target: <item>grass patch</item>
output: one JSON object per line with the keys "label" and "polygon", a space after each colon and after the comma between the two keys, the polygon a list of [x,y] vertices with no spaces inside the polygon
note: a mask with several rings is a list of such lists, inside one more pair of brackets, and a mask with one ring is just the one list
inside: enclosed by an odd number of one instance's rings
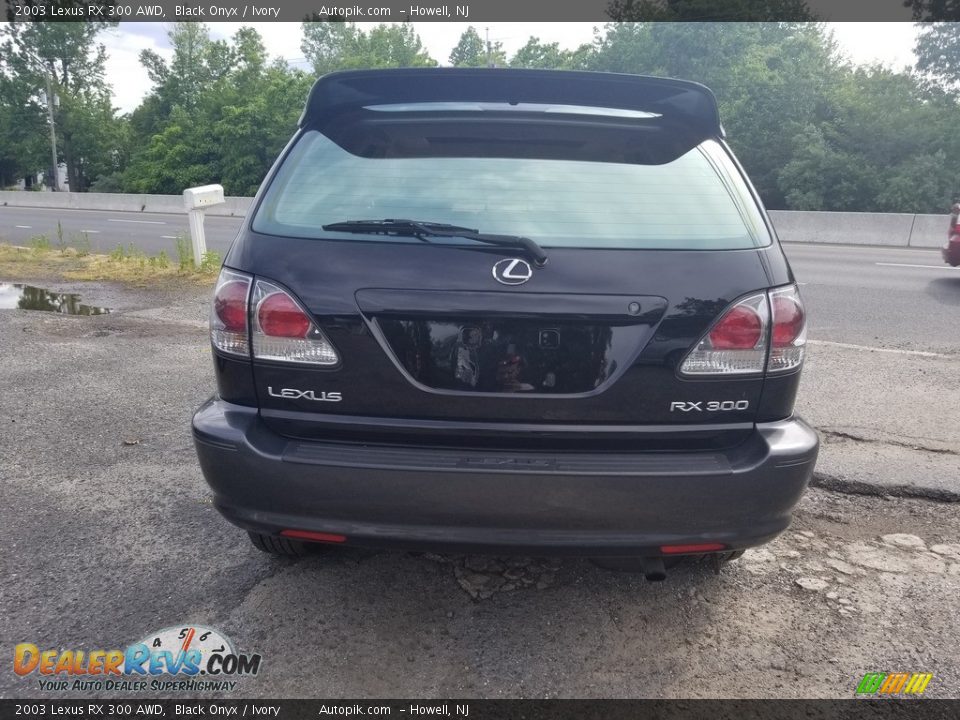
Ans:
{"label": "grass patch", "polygon": [[61,232],[58,232],[58,240],[55,247],[46,236],[36,236],[30,240],[27,248],[0,243],[0,277],[10,280],[31,279],[39,277],[69,280],[119,282],[139,286],[185,281],[200,284],[211,284],[217,276],[221,263],[221,256],[215,252],[206,253],[200,266],[194,267],[191,256],[185,260],[180,251],[184,241],[178,237],[175,249],[178,256],[177,264],[172,262],[167,252],[162,251],[157,255],[149,256],[133,245],[119,246],[108,254],[90,252],[89,238],[84,234],[73,237],[68,245]]}

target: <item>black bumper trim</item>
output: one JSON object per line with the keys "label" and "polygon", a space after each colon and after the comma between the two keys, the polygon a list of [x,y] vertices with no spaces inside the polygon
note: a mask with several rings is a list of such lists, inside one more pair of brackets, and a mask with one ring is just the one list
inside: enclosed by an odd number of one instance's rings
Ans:
{"label": "black bumper trim", "polygon": [[644,554],[666,544],[720,542],[734,549],[763,543],[783,531],[812,474],[818,448],[817,434],[798,418],[757,425],[746,441],[731,450],[681,453],[568,453],[390,446],[288,439],[275,433],[261,421],[256,409],[212,399],[197,411],[193,424],[200,465],[215,494],[215,505],[228,520],[246,529],[275,534],[286,528],[345,534],[349,542],[362,545],[534,552],[574,552],[590,554]]}

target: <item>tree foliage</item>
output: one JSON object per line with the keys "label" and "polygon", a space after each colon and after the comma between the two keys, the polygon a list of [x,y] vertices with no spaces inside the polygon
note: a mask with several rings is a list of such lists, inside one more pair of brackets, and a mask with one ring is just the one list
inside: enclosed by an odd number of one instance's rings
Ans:
{"label": "tree foliage", "polygon": [[49,93],[53,100],[53,111],[58,141],[58,161],[66,164],[68,185],[73,190],[85,190],[93,179],[116,160],[117,123],[111,104],[110,90],[105,81],[106,49],[97,40],[99,33],[113,23],[14,22],[0,28],[0,81],[3,87],[0,116],[7,115],[11,120],[0,125],[5,166],[20,175],[50,166],[50,161],[38,162],[41,146],[49,159],[49,127],[45,116]]}
{"label": "tree foliage", "polygon": [[461,35],[458,42],[454,47],[448,58],[451,66],[456,67],[503,67],[506,63],[506,54],[500,41],[491,41],[488,48],[487,43],[479,34],[475,27],[469,26]]}
{"label": "tree foliage", "polygon": [[[960,90],[960,22],[940,22],[936,23],[917,23],[918,33],[914,49],[917,57],[917,69],[929,75],[944,86]],[[960,21],[960,13],[956,19]]]}
{"label": "tree foliage", "polygon": [[229,41],[211,40],[208,28],[199,22],[175,25],[169,34],[174,53],[169,67],[156,55],[146,52],[140,56],[156,86],[131,118],[131,130],[141,141],[119,183],[129,192],[153,192],[179,194],[186,187],[216,182],[223,184],[228,194],[251,195],[294,129],[312,80],[305,73],[289,70],[283,62],[269,62],[260,34],[247,26],[237,31]]}
{"label": "tree foliage", "polygon": [[550,43],[543,43],[536,37],[530,37],[526,44],[514,54],[509,63],[511,67],[549,69],[582,70],[589,68],[594,48],[590,45],[583,45],[573,50],[561,49],[558,42]]}
{"label": "tree foliage", "polygon": [[303,23],[301,49],[316,74],[321,75],[335,70],[370,68],[413,67],[429,67],[437,65],[424,48],[420,39],[410,24],[406,23],[392,25],[380,24],[366,31],[354,23],[327,21]]}

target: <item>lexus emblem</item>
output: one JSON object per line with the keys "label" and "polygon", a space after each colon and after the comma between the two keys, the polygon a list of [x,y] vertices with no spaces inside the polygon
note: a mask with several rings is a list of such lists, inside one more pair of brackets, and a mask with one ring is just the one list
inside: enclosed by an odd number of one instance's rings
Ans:
{"label": "lexus emblem", "polygon": [[501,260],[494,265],[492,271],[493,277],[499,282],[506,285],[517,285],[525,283],[531,278],[533,273],[531,265],[527,262],[523,260],[514,258]]}

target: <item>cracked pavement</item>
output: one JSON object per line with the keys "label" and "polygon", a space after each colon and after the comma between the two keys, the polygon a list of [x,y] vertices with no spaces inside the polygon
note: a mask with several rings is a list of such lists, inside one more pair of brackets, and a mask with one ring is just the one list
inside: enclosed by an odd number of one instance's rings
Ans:
{"label": "cracked pavement", "polygon": [[[213,387],[206,333],[207,291],[157,293],[90,284],[57,289],[81,291],[85,301],[120,309],[116,314],[85,318],[24,311],[0,311],[4,398],[0,404],[0,474],[4,479],[0,520],[8,546],[0,556],[0,643],[8,654],[16,642],[33,642],[48,648],[120,648],[154,630],[185,622],[223,629],[242,651],[263,654],[262,674],[242,680],[238,695],[255,697],[850,697],[865,671],[934,672],[927,697],[960,697],[960,465],[956,355],[908,355],[814,343],[797,408],[822,434],[824,442],[814,487],[807,493],[788,532],[714,574],[707,562],[691,562],[672,569],[665,583],[651,584],[634,574],[603,570],[582,559],[528,559],[338,550],[291,562],[263,556],[213,510],[196,462],[188,425],[192,411]],[[0,668],[0,697],[43,697],[34,677],[20,678]]]}

